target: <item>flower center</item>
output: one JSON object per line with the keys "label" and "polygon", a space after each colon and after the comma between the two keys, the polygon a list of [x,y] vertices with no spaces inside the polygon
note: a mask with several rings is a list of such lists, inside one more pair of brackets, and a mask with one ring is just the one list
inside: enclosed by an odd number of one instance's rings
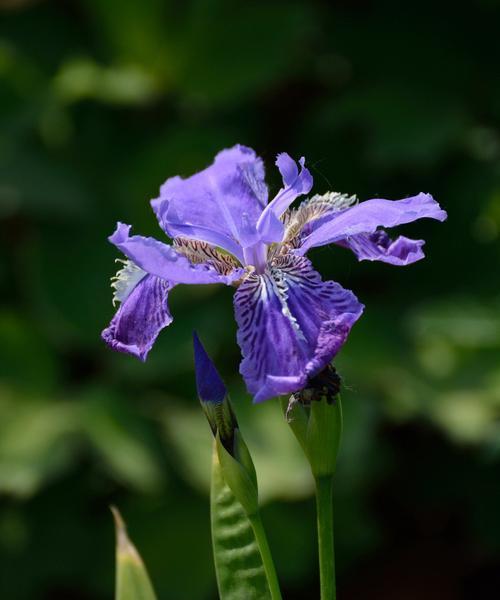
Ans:
{"label": "flower center", "polygon": [[265,272],[267,261],[267,254],[268,246],[262,242],[259,242],[243,250],[245,266],[254,266],[256,274],[262,274]]}

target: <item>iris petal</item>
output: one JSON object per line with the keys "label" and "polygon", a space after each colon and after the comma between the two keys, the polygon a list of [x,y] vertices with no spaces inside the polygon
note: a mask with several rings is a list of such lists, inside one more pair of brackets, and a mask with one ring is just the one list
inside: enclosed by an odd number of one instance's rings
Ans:
{"label": "iris petal", "polygon": [[[249,148],[238,145],[218,153],[212,165],[202,171],[187,178],[175,177],[168,179],[160,189],[160,196],[152,201],[153,208],[161,225],[170,237],[190,235],[186,227],[193,227],[192,237],[214,244],[213,233],[220,236],[218,245],[233,253],[235,248],[222,245],[224,239],[239,243],[244,248],[257,242],[255,224],[267,201],[267,188],[264,181],[264,167],[261,159]],[[207,238],[207,232],[212,232],[212,239]],[[249,231],[248,223],[253,225]]]}
{"label": "iris petal", "polygon": [[371,234],[358,234],[342,240],[339,244],[352,250],[359,260],[379,261],[398,266],[405,266],[421,260],[425,256],[422,248],[425,243],[424,240],[414,240],[403,236],[399,236],[393,241],[384,230],[379,230]]}
{"label": "iris petal", "polygon": [[235,314],[238,325],[238,342],[242,350],[243,358],[240,369],[249,390],[257,402],[282,394],[292,393],[304,387],[308,379],[324,368],[332,359],[346,340],[352,326],[362,313],[363,307],[352,293],[333,281],[323,282],[307,258],[287,255],[262,275],[252,275],[243,282],[235,294]]}
{"label": "iris petal", "polygon": [[286,187],[291,187],[296,180],[299,174],[298,168],[296,162],[286,153],[281,153],[277,155],[275,163],[279,170],[282,176],[283,182]]}
{"label": "iris petal", "polygon": [[279,220],[283,214],[296,198],[301,195],[306,194],[311,190],[313,184],[313,180],[309,171],[305,166],[305,159],[302,157],[299,162],[301,168],[300,172],[295,162],[287,153],[282,153],[277,156],[276,163],[279,169],[283,179],[284,187],[280,190],[276,196],[266,207],[260,216],[257,224],[257,228],[261,240],[267,243],[280,242],[283,238],[284,228]]}
{"label": "iris petal", "polygon": [[118,223],[116,231],[109,239],[118,249],[143,270],[150,274],[177,283],[198,284],[222,283],[229,285],[241,277],[244,273],[243,269],[237,269],[226,275],[218,273],[215,268],[207,264],[194,264],[177,252],[170,246],[149,237],[135,236],[129,236],[131,226],[122,223]]}
{"label": "iris petal", "polygon": [[156,338],[161,330],[173,321],[167,304],[168,294],[175,284],[151,275],[146,275],[135,287],[120,306],[108,327],[102,333],[102,338],[113,349],[136,356],[144,361]]}
{"label": "iris petal", "polygon": [[331,218],[325,218],[320,226],[314,229],[302,242],[300,252],[304,253],[311,248],[337,242],[361,233],[373,233],[380,227],[393,227],[411,222],[423,218],[430,218],[443,221],[447,218],[447,214],[432,197],[430,194],[420,193],[418,195],[397,201],[378,199],[369,200],[358,204],[338,213],[332,213]]}

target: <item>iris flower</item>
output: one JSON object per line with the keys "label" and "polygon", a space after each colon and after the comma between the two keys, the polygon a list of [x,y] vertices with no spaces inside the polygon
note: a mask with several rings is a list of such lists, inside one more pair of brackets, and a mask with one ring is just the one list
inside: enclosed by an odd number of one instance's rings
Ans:
{"label": "iris flower", "polygon": [[262,161],[251,148],[238,145],[220,152],[208,168],[187,178],[172,177],[162,185],[159,197],[150,202],[161,227],[172,240],[171,244],[129,233],[132,226],[119,223],[110,240],[127,258],[114,280],[114,298],[120,305],[108,328],[103,331],[102,337],[113,349],[145,359],[161,329],[173,322],[167,303],[169,294],[177,284],[205,284],[220,283],[235,287],[234,308],[238,328],[237,339],[242,351],[241,373],[255,402],[298,391],[330,362],[345,342],[353,325],[361,315],[364,308],[352,292],[333,281],[324,281],[305,255],[311,248],[332,244],[350,249],[361,260],[376,260],[395,265],[407,265],[423,258],[423,241],[400,236],[393,240],[382,228],[398,226],[425,217],[444,221],[446,214],[429,194],[423,193],[397,201],[373,199],[358,203],[355,197],[333,192],[310,197],[294,208],[290,207],[296,198],[309,194],[314,181],[302,157],[298,164],[286,153],[278,154],[276,162],[284,183],[275,197],[269,202]]}

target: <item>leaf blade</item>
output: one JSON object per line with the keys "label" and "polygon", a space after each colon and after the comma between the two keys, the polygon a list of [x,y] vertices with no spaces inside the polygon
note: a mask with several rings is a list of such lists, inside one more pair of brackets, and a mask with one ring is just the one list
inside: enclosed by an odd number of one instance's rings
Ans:
{"label": "leaf blade", "polygon": [[242,508],[223,479],[214,443],[212,466],[211,497],[211,520],[214,560],[220,599],[225,600],[270,600],[271,596],[268,585],[259,549],[251,525]]}
{"label": "leaf blade", "polygon": [[116,583],[115,600],[157,600],[148,574],[144,564],[137,550],[128,537],[125,524],[119,512],[115,507],[111,507],[115,522],[116,534]]}

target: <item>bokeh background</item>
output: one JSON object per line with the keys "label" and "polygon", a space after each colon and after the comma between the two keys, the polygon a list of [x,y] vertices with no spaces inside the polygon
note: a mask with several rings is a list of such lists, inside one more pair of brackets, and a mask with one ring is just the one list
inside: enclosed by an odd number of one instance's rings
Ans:
{"label": "bokeh background", "polygon": [[446,224],[426,220],[403,228],[406,235],[426,239],[427,259],[407,268],[363,262],[340,248],[317,249],[312,259],[324,275],[355,291],[367,308],[336,363],[344,381],[345,434],[336,486],[336,522],[339,583],[343,599],[496,599],[500,585],[500,321],[499,303],[500,155],[499,3],[493,0],[470,3],[341,1],[125,0],[0,1],[0,598],[7,600],[107,600],[113,596],[114,542],[109,503],[119,505],[162,599],[205,600],[216,599],[210,544],[207,490],[211,437],[195,395],[190,332],[196,328],[224,375],[257,466],[267,528],[287,600],[317,597],[314,512],[308,469],[275,401],[254,407],[237,373],[239,356],[232,313],[232,290],[213,286],[178,287],[170,297],[174,323],[162,333],[146,364],[106,349],[99,334],[113,314],[109,283],[118,253],[106,240],[118,219],[132,224],[141,234],[161,236],[148,202],[168,175],[188,175],[206,166],[217,151],[238,142],[253,146],[265,159],[272,192],[280,187],[273,164],[277,151],[307,156],[318,193],[332,189],[368,197],[400,198],[422,191],[433,193],[450,215]]}

